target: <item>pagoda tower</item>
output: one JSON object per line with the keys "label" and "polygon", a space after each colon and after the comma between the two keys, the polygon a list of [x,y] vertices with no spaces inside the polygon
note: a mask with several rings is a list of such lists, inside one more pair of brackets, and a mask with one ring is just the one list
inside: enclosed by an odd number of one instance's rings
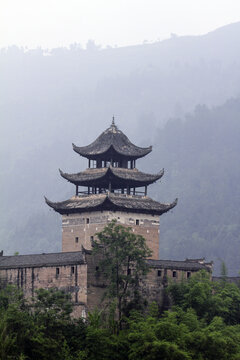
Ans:
{"label": "pagoda tower", "polygon": [[154,175],[141,172],[136,167],[136,160],[145,156],[152,151],[152,147],[143,148],[135,145],[116,126],[113,118],[111,126],[102,133],[94,142],[87,146],[79,147],[73,144],[73,150],[80,155],[88,159],[88,168],[84,171],[74,174],[65,173],[60,170],[60,175],[65,179],[75,185],[75,195],[70,199],[60,202],[52,202],[45,198],[47,204],[62,215],[62,252],[81,251],[83,247],[90,250],[96,233],[102,230],[110,222],[114,219],[120,224],[131,227],[132,231],[145,237],[147,244],[152,251],[152,258],[159,259],[159,217],[177,205],[177,198],[172,204],[163,204],[153,200],[147,196],[147,187],[161,178],[164,173],[164,169]]}

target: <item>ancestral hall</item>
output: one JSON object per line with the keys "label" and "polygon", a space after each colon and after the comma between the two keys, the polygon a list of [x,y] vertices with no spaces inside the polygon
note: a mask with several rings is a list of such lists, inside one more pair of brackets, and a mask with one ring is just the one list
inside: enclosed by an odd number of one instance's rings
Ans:
{"label": "ancestral hall", "polygon": [[60,169],[60,175],[65,179],[75,185],[75,195],[70,199],[59,202],[55,202],[45,199],[49,206],[62,215],[62,252],[28,255],[4,256],[0,251],[0,284],[15,284],[22,289],[26,297],[31,297],[38,288],[57,288],[71,294],[74,305],[74,316],[85,316],[88,311],[93,309],[100,304],[104,289],[102,281],[91,253],[92,242],[97,232],[101,231],[106,225],[114,219],[120,224],[131,227],[133,232],[144,236],[149,247],[152,251],[152,258],[147,261],[151,270],[143,282],[143,291],[149,301],[156,301],[161,307],[164,302],[164,289],[170,277],[175,281],[189,278],[193,273],[203,269],[211,272],[212,263],[205,263],[204,259],[187,259],[183,261],[159,260],[159,222],[160,216],[176,206],[177,199],[169,204],[162,204],[150,198],[147,194],[148,186],[160,179],[164,173],[163,169],[157,174],[149,174],[139,171],[136,166],[137,160],[152,152],[152,147],[143,148],[135,145],[118,128],[113,120],[111,126],[104,131],[94,142],[87,146],[79,147],[73,144],[73,150],[80,155],[88,159],[88,168],[84,171],[74,174],[63,173]]}
{"label": "ancestral hall", "polygon": [[62,215],[62,251],[79,251],[83,248],[91,250],[91,242],[97,232],[102,230],[112,219],[116,219],[118,223],[132,227],[134,232],[144,236],[148,245],[152,251],[152,258],[159,259],[159,217],[177,205],[177,199],[169,204],[163,204],[156,201],[147,196],[147,187],[161,178],[164,173],[163,169],[157,174],[149,174],[139,171],[136,166],[137,159],[144,157],[152,151],[152,147],[143,148],[135,145],[116,126],[113,118],[111,126],[102,133],[94,142],[87,146],[79,147],[73,144],[73,150],[80,155],[88,159],[88,168],[84,171],[74,174],[68,174],[60,171],[61,176],[68,181],[75,185],[76,191],[72,198],[61,202],[52,202],[46,199],[47,204]]}

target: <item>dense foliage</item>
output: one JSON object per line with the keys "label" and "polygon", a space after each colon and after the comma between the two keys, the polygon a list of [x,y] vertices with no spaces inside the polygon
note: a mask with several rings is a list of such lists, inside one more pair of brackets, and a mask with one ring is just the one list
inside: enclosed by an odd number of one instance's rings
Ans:
{"label": "dense foliage", "polygon": [[124,328],[116,333],[116,328],[103,313],[97,310],[89,314],[87,321],[75,320],[70,318],[71,306],[68,296],[61,292],[53,290],[39,290],[31,303],[27,302],[22,296],[21,292],[10,286],[0,292],[0,360],[44,360],[48,359],[71,360],[127,360],[137,360],[141,359],[150,360],[240,360],[240,288],[235,284],[227,283],[224,278],[218,282],[209,281],[209,275],[203,272],[179,284],[173,283],[169,286],[168,291],[173,303],[172,309],[160,314],[155,303],[151,304],[145,312],[132,311],[130,315],[124,319]]}

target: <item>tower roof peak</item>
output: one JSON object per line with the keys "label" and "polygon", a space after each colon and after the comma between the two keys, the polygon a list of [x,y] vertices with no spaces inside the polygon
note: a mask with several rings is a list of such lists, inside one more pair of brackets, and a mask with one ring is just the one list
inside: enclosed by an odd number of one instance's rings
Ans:
{"label": "tower roof peak", "polygon": [[92,143],[90,145],[79,147],[73,144],[73,149],[82,156],[91,159],[98,159],[105,160],[109,161],[111,159],[124,158],[129,160],[134,159],[140,158],[148,154],[152,150],[152,146],[145,148],[139,147],[133,144],[123,132],[119,130],[115,123],[115,118],[113,116],[111,125]]}

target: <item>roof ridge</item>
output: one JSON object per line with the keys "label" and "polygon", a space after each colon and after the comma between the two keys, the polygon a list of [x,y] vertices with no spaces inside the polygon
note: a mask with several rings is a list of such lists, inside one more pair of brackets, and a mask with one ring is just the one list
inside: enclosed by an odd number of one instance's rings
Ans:
{"label": "roof ridge", "polygon": [[59,252],[43,253],[26,254],[10,255],[3,255],[1,258],[0,256],[0,261],[1,263],[1,259],[5,258],[14,257],[31,256],[37,256],[48,255],[69,254],[73,254],[82,253],[82,251],[73,251],[69,252]]}

